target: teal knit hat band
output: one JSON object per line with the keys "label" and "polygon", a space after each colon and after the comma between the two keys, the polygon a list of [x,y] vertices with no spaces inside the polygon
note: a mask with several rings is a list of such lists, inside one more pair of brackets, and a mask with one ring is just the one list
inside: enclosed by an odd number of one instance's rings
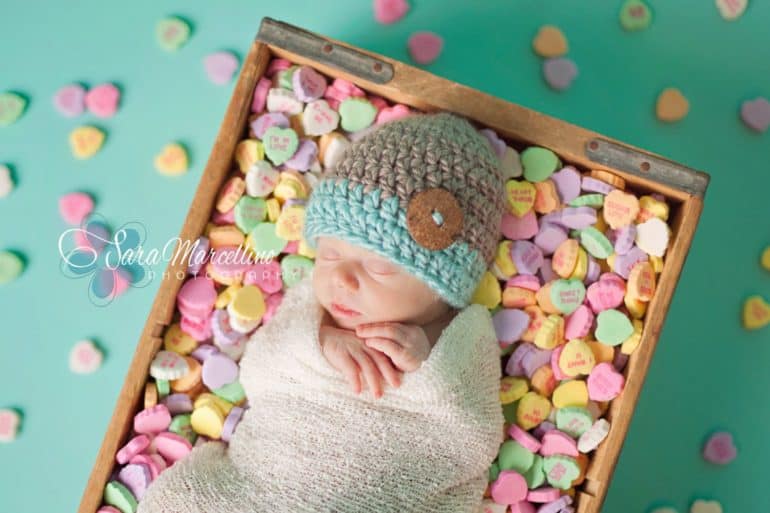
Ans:
{"label": "teal knit hat band", "polygon": [[486,139],[467,120],[448,113],[416,115],[384,124],[350,145],[333,169],[323,176],[310,195],[305,214],[304,237],[312,249],[317,247],[316,238],[321,235],[332,236],[367,249],[393,261],[423,281],[449,304],[459,309],[467,306],[483,274],[494,258],[504,206],[504,188],[498,160]]}

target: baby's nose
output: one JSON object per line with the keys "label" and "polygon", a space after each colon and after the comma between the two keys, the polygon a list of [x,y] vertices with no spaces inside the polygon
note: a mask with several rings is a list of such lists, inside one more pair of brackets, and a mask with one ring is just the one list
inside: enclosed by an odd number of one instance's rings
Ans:
{"label": "baby's nose", "polygon": [[359,281],[355,270],[351,264],[344,263],[336,266],[333,272],[333,281],[336,286],[348,289],[354,291],[358,289],[359,285]]}

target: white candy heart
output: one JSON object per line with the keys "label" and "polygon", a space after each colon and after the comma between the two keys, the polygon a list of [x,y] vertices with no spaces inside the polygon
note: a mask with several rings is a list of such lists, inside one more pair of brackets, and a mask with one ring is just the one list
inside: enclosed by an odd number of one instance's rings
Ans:
{"label": "white candy heart", "polygon": [[329,143],[324,152],[323,161],[324,168],[328,170],[335,166],[350,143],[345,137],[334,137]]}
{"label": "white candy heart", "polygon": [[280,88],[271,88],[268,93],[266,102],[268,112],[281,112],[291,115],[302,113],[304,103],[298,100],[292,91]]}
{"label": "white candy heart", "polygon": [[692,505],[690,509],[690,513],[723,513],[723,509],[721,504],[717,501],[696,500]]}
{"label": "white candy heart", "polygon": [[649,255],[661,257],[665,254],[669,240],[668,225],[658,217],[653,217],[643,223],[637,225],[637,231],[635,241],[639,248]]}
{"label": "white candy heart", "polygon": [[610,428],[610,424],[607,420],[600,418],[584,433],[580,437],[578,441],[578,450],[582,453],[587,453],[592,451],[597,448],[600,443],[606,438],[609,433]]}
{"label": "white candy heart", "polygon": [[88,374],[93,372],[99,368],[103,359],[102,353],[95,346],[91,340],[82,340],[74,345],[70,352],[69,359],[69,367],[71,371],[80,374]]}
{"label": "white candy heart", "polygon": [[330,132],[337,128],[340,118],[339,114],[330,107],[326,101],[321,99],[307,104],[302,116],[302,123],[305,134],[309,136],[319,136]]}
{"label": "white candy heart", "polygon": [[7,166],[0,164],[0,198],[8,196],[13,189],[14,185],[11,175],[10,170]]}
{"label": "white candy heart", "polygon": [[274,169],[269,162],[263,160],[255,163],[250,167],[245,176],[246,190],[248,195],[254,197],[264,197],[271,193],[275,188],[279,180],[280,172]]}

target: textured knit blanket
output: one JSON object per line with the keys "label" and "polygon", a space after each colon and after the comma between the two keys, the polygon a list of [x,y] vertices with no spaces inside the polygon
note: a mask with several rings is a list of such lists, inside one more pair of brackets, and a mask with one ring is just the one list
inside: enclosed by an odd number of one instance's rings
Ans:
{"label": "textured knit blanket", "polygon": [[250,405],[227,447],[220,442],[206,442],[160,475],[150,486],[139,505],[138,513],[295,513],[299,512],[380,513],[396,512],[457,513],[478,511],[488,479],[488,470],[503,440],[503,418],[499,399],[500,359],[490,313],[481,305],[470,304],[458,313],[442,333],[419,370],[404,374],[400,388],[385,388],[385,395],[378,400],[367,390],[356,396],[340,373],[326,361],[319,346],[318,332],[323,310],[315,298],[310,275],[288,290],[273,318],[253,334],[241,362],[241,379]]}

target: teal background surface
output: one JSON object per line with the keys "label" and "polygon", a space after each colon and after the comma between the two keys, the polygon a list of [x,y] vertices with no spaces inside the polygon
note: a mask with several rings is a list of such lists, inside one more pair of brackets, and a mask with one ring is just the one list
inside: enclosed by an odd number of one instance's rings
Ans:
{"label": "teal background surface", "polygon": [[[132,220],[147,226],[147,248],[159,247],[179,232],[235,83],[217,87],[206,79],[201,60],[210,52],[227,49],[244,58],[262,17],[271,16],[408,63],[405,41],[414,30],[431,30],[446,38],[442,56],[427,68],[431,72],[649,150],[712,174],[703,216],[675,296],[604,507],[610,513],[648,512],[654,505],[670,505],[685,513],[694,499],[719,499],[728,513],[768,512],[766,461],[770,460],[769,331],[745,332],[739,321],[743,301],[750,293],[770,297],[770,274],[759,266],[759,254],[770,242],[768,220],[770,133],[757,134],[744,127],[737,114],[742,101],[761,95],[770,98],[770,2],[753,1],[740,21],[725,23],[711,0],[649,1],[654,13],[653,25],[642,33],[624,33],[618,22],[619,0],[485,0],[480,2],[414,0],[407,18],[393,26],[378,26],[369,0],[180,2],[0,1],[0,91],[19,91],[31,99],[25,115],[15,124],[0,128],[0,162],[13,166],[18,188],[0,203],[0,248],[22,252],[28,264],[22,277],[0,288],[0,405],[23,411],[23,427],[15,443],[0,445],[0,510],[10,512],[75,511],[161,277],[145,288],[131,290],[103,309],[89,302],[86,280],[71,280],[60,274],[57,241],[66,226],[59,216],[57,202],[60,195],[81,189],[97,197],[97,210],[115,227]],[[119,112],[111,119],[61,117],[50,102],[57,88],[76,81],[91,86],[107,81],[118,83],[123,93]],[[541,79],[541,60],[531,50],[532,39],[542,24],[555,24],[565,32],[580,73],[569,92],[553,93]],[[154,38],[155,23],[168,14],[190,19],[195,30],[189,43],[176,53],[161,51]],[[735,434],[739,458],[724,469],[706,464],[699,455],[708,433],[723,428]],[[104,148],[91,160],[78,161],[69,154],[68,133],[80,124],[94,124],[109,132]],[[92,375],[73,375],[67,367],[70,347],[82,338],[93,338],[107,354],[102,368]],[[690,100],[690,114],[680,123],[665,126],[653,116],[656,95],[667,86],[679,87]],[[191,170],[184,176],[169,179],[153,170],[153,157],[170,141],[180,141],[190,148]],[[152,268],[160,275],[166,264]]]}

